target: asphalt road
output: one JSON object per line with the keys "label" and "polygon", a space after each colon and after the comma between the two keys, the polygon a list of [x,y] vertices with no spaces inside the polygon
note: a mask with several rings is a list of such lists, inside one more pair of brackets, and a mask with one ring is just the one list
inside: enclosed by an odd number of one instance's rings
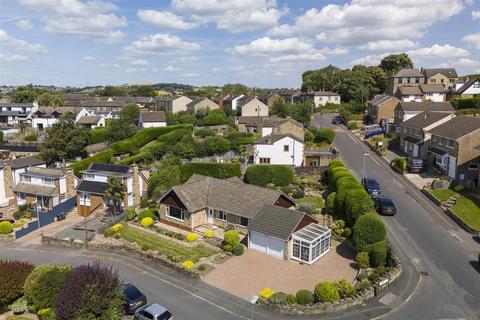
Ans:
{"label": "asphalt road", "polygon": [[373,177],[381,184],[382,194],[390,196],[396,205],[398,212],[396,216],[384,218],[387,223],[390,241],[394,244],[406,265],[412,264],[416,271],[422,274],[418,287],[408,301],[384,318],[393,319],[480,319],[480,275],[477,260],[480,244],[456,224],[402,176],[393,172],[380,156],[375,154],[343,127],[330,124],[333,116],[316,114],[312,122],[312,126],[332,127],[336,132],[334,144],[339,151],[341,159],[351,168],[359,179],[363,176],[364,153],[369,153],[365,160],[366,174]]}

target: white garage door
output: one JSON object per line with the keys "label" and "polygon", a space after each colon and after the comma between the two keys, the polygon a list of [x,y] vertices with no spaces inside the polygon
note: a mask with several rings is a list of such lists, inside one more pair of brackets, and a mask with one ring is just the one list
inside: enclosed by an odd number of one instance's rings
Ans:
{"label": "white garage door", "polygon": [[265,253],[267,252],[267,237],[263,234],[252,231],[250,231],[249,236],[249,247],[255,250]]}
{"label": "white garage door", "polygon": [[277,258],[283,259],[284,253],[284,241],[274,238],[268,237],[268,241],[267,254],[273,256]]}

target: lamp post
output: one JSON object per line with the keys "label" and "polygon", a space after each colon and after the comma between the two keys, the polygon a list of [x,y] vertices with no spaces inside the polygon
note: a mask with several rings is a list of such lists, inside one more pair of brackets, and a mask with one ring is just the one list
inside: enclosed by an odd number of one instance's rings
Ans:
{"label": "lamp post", "polygon": [[363,156],[363,178],[367,177],[366,176],[366,157],[371,155],[369,154],[371,153],[364,153]]}
{"label": "lamp post", "polygon": [[254,318],[254,305],[258,302],[259,296],[255,295],[250,299],[251,309],[251,320],[255,319]]}

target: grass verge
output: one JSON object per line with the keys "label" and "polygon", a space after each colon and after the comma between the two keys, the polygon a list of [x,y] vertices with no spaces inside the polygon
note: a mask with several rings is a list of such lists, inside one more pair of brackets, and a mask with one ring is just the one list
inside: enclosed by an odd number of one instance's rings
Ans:
{"label": "grass verge", "polygon": [[464,196],[461,196],[458,200],[454,206],[450,209],[452,213],[456,215],[460,219],[468,226],[473,229],[480,231],[480,204],[479,202]]}
{"label": "grass verge", "polygon": [[452,196],[456,194],[456,192],[450,189],[441,189],[443,190],[438,189],[436,190],[430,189],[427,191],[440,201],[443,202],[447,200]]}

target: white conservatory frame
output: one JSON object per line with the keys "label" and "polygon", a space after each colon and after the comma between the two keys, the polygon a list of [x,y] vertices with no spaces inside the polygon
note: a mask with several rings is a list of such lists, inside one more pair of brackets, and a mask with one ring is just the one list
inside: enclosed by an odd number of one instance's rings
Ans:
{"label": "white conservatory frame", "polygon": [[295,232],[292,237],[292,245],[293,245],[291,258],[308,264],[312,264],[322,257],[324,255],[330,251],[331,230],[314,223],[312,223]]}

